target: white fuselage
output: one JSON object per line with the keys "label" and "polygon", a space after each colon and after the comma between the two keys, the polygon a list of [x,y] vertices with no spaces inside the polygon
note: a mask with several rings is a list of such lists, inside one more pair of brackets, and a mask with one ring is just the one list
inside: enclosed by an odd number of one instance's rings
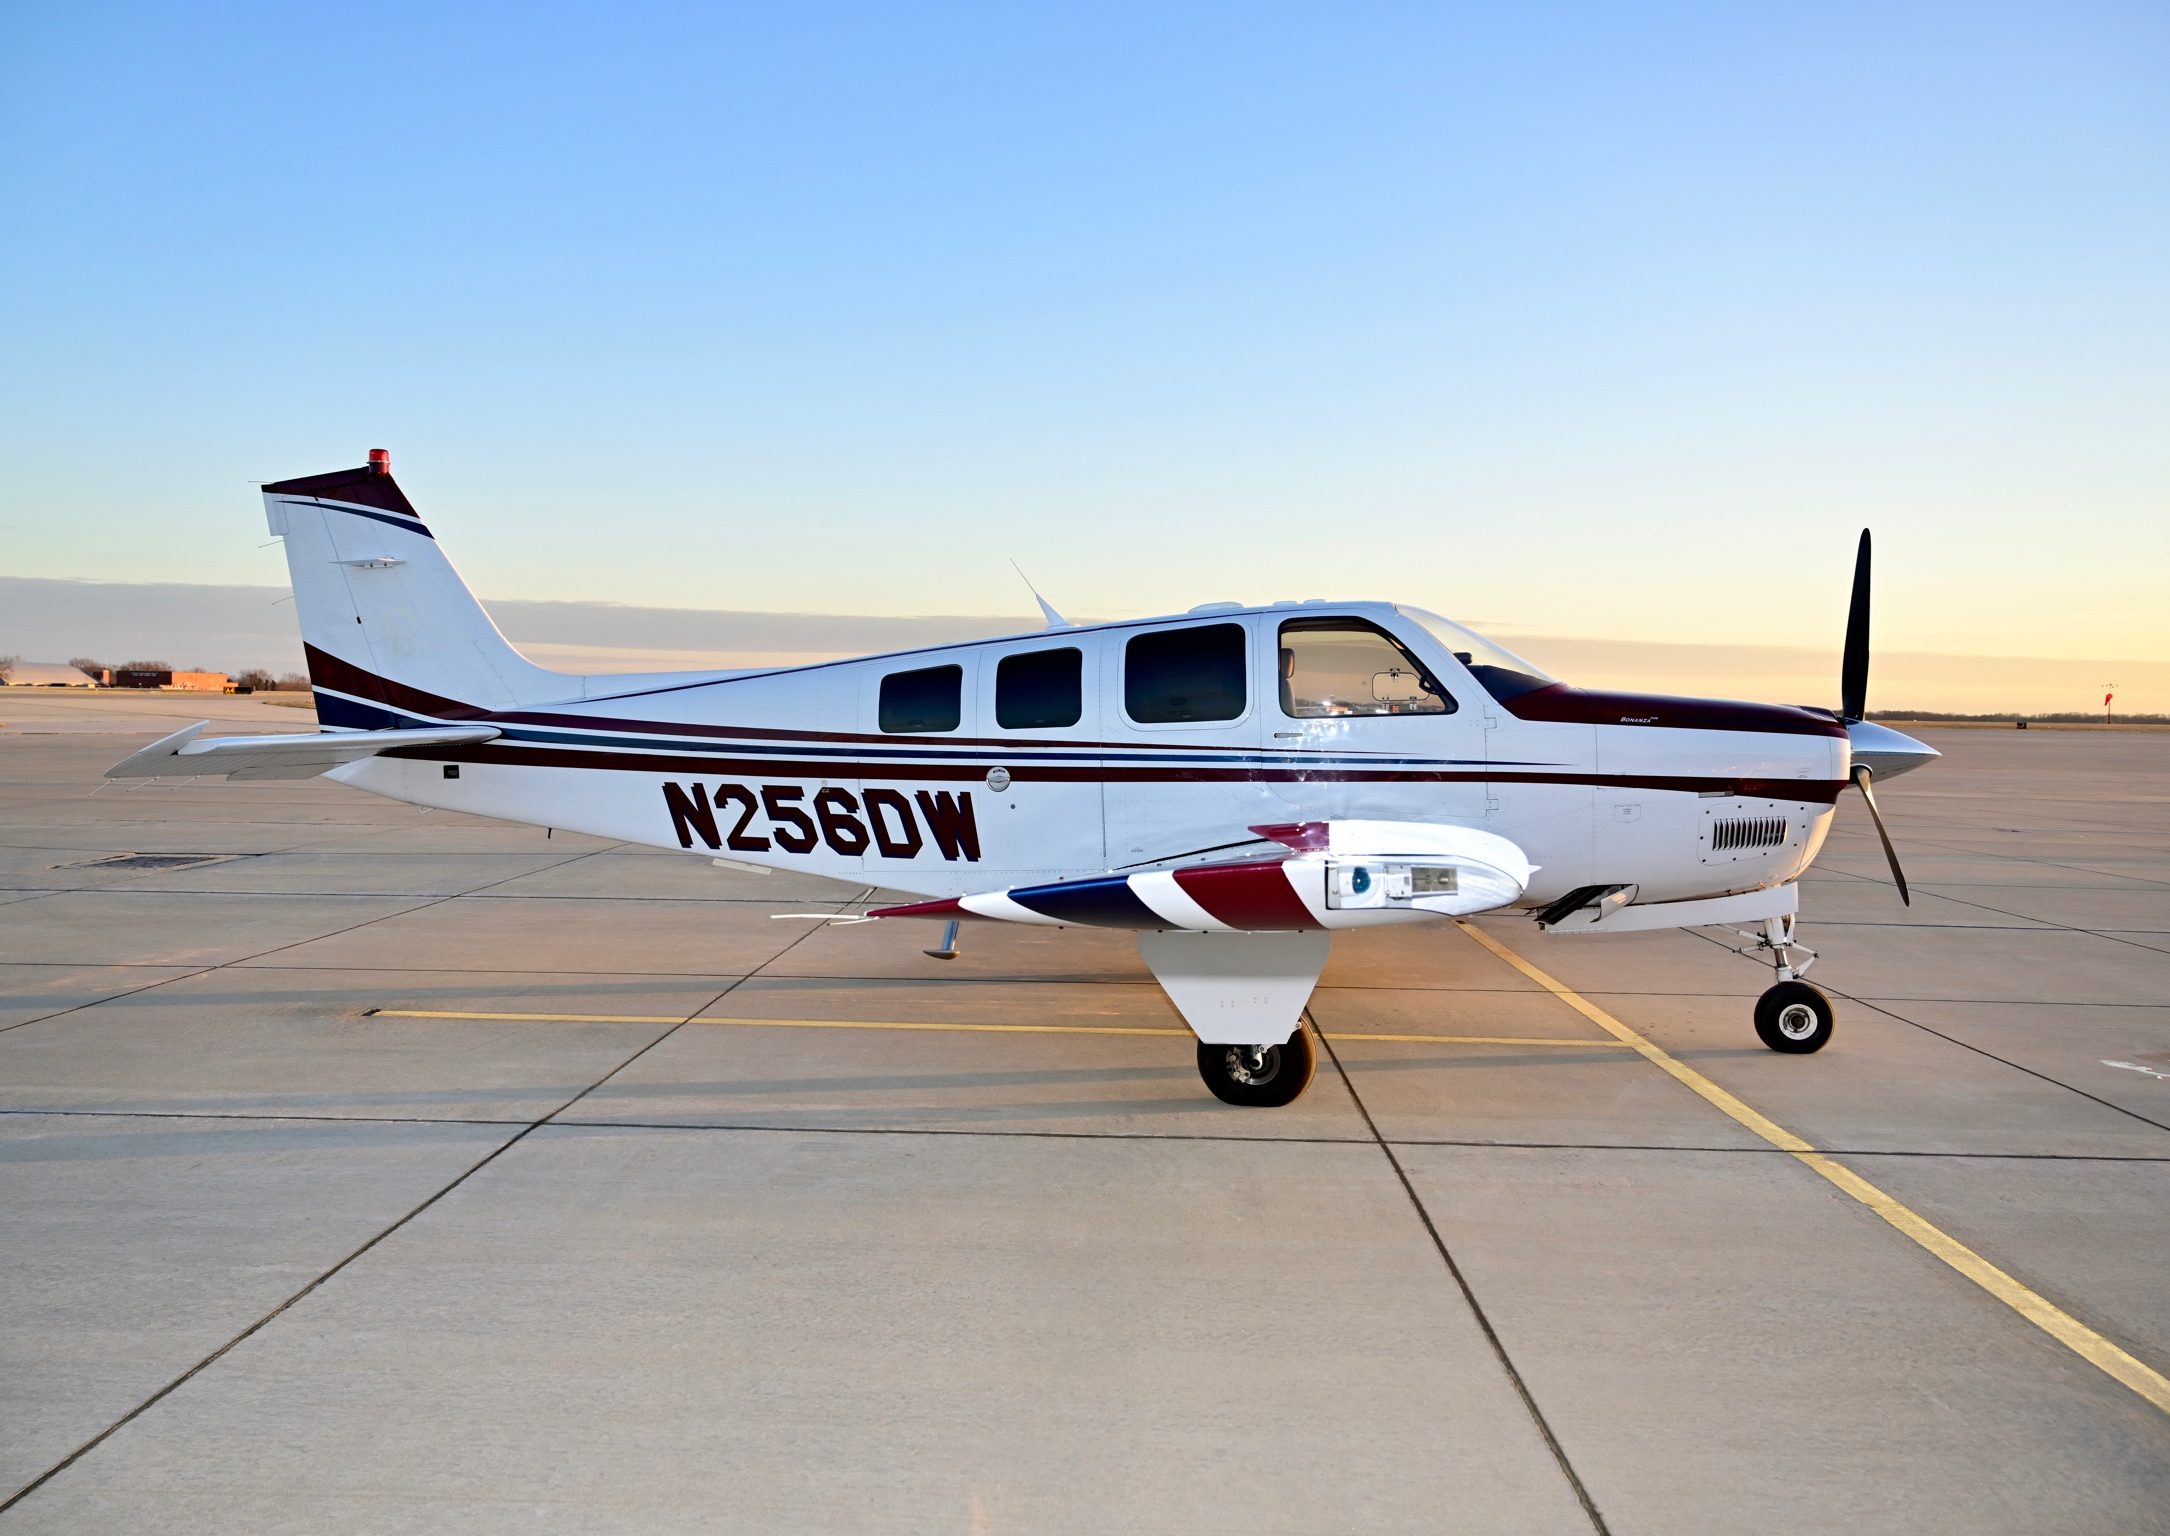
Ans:
{"label": "white fuselage", "polygon": [[[1762,889],[1796,879],[1817,853],[1850,762],[1844,728],[1810,711],[1546,689],[1501,699],[1435,635],[1390,603],[1301,603],[1075,628],[785,670],[463,715],[501,727],[500,738],[468,747],[389,754],[333,770],[341,781],[398,799],[919,894],[943,896],[1244,854],[1258,825],[1355,819],[1466,825],[1510,838],[1538,868],[1519,906],[1541,907],[1580,887],[1635,885],[1639,902],[1667,902]],[[1325,714],[1286,703],[1287,627],[1342,616],[1378,627],[1428,670],[1452,705],[1447,712]],[[1199,723],[1135,720],[1129,644],[1142,635],[1231,624],[1241,628],[1246,677],[1238,714]],[[1077,650],[1076,720],[1007,729],[1009,658]],[[954,669],[955,723],[884,719],[885,678]],[[448,717],[423,701],[341,694],[317,680],[326,724],[426,723]]]}

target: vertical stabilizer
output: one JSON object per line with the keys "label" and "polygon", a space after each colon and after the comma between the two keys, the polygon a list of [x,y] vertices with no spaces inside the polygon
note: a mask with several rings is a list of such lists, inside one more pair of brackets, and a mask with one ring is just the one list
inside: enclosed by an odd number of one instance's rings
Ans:
{"label": "vertical stabilizer", "polygon": [[370,728],[410,724],[415,717],[443,717],[464,710],[496,710],[577,697],[584,680],[536,666],[511,646],[479,604],[390,474],[389,454],[373,449],[361,468],[274,482],[263,487],[269,530],[283,538],[311,679],[325,726]]}

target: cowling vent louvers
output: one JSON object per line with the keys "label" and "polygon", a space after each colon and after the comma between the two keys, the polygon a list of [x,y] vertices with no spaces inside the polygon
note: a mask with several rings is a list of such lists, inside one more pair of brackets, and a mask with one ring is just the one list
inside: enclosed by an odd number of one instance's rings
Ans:
{"label": "cowling vent louvers", "polygon": [[1779,846],[1788,839],[1788,820],[1780,815],[1741,818],[1729,818],[1714,820],[1711,826],[1711,846],[1714,852]]}

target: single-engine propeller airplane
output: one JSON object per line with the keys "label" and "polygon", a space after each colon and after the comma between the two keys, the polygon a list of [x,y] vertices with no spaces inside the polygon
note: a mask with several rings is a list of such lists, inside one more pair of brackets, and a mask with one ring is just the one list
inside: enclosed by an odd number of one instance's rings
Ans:
{"label": "single-engine propeller airplane", "polygon": [[1902,901],[1908,893],[1871,785],[1937,757],[1933,748],[1868,720],[1870,535],[1859,540],[1837,710],[1581,690],[1446,618],[1391,601],[1213,603],[1173,616],[1072,626],[1049,607],[1044,631],[816,665],[698,673],[574,676],[535,666],[502,637],[390,474],[389,453],[372,449],[366,466],[264,485],[270,531],[283,537],[321,730],[313,734],[205,738],[201,722],[129,756],[107,777],[329,778],[394,799],[700,854],[725,864],[796,870],[926,897],[864,916],[945,920],[944,957],[964,919],[1135,930],[1144,961],[1197,1037],[1199,1072],[1215,1096],[1236,1105],[1282,1106],[1303,1093],[1315,1064],[1302,1014],[1338,929],[1515,911],[1556,935],[1739,924],[1777,972],[1753,1013],[1756,1032],[1773,1051],[1813,1053],[1832,1038],[1832,1004],[1802,977],[1815,955],[1795,937],[1798,888],[1851,784],[1874,820]]}

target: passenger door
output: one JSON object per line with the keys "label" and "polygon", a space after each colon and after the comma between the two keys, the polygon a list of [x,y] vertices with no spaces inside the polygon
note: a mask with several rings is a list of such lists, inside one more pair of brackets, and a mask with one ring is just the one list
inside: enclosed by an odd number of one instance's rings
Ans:
{"label": "passenger door", "polygon": [[1099,672],[1106,646],[1102,636],[1052,633],[980,650],[979,732],[988,760],[987,776],[975,796],[985,807],[979,819],[993,887],[1061,878],[1105,869],[1103,787],[1099,779],[1102,729]]}

